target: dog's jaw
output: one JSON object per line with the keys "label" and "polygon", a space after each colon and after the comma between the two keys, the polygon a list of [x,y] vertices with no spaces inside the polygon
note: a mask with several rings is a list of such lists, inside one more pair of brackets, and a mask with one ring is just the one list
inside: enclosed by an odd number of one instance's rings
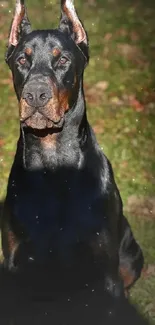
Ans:
{"label": "dog's jaw", "polygon": [[62,127],[64,123],[64,116],[65,112],[62,108],[58,106],[57,102],[52,99],[45,107],[37,109],[28,105],[27,105],[26,101],[22,98],[20,101],[19,105],[19,109],[20,121],[21,122],[23,126],[28,127],[34,129],[42,130],[46,129],[57,128],[57,129],[62,128]]}
{"label": "dog's jaw", "polygon": [[23,127],[26,127],[37,130],[55,129],[61,129],[63,126],[64,122],[64,118],[60,118],[60,120],[56,122],[52,121],[44,116],[40,113],[39,112],[35,112],[33,115],[24,120],[22,119],[20,119],[20,121]]}

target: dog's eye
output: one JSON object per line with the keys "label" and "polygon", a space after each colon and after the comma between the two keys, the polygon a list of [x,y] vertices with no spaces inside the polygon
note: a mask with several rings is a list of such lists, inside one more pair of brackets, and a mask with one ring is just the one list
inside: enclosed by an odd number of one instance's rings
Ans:
{"label": "dog's eye", "polygon": [[62,56],[59,61],[58,63],[59,67],[61,65],[65,65],[69,60],[67,57],[63,56]]}
{"label": "dog's eye", "polygon": [[26,58],[24,57],[20,57],[18,60],[18,62],[22,65],[24,65],[26,62]]}

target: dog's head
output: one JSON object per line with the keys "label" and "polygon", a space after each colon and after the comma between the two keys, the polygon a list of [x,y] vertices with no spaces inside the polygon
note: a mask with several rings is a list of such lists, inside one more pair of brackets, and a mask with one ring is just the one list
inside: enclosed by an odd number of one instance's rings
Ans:
{"label": "dog's head", "polygon": [[66,112],[73,107],[77,98],[78,91],[83,72],[89,58],[88,53],[88,42],[87,35],[74,7],[73,0],[61,0],[61,15],[59,28],[52,30],[43,30],[31,31],[31,27],[23,0],[16,0],[15,12],[10,31],[8,48],[6,55],[6,61],[12,71],[15,90],[18,98],[20,110],[20,121],[25,125],[35,129],[42,129],[56,127],[62,127]]}

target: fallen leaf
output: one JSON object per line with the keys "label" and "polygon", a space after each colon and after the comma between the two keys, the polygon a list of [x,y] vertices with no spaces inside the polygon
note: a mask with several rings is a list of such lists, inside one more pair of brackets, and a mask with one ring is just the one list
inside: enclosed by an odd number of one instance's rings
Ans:
{"label": "fallen leaf", "polygon": [[102,90],[102,91],[106,90],[109,86],[109,83],[106,81],[101,81],[99,82],[94,85],[95,89]]}
{"label": "fallen leaf", "polygon": [[12,87],[12,79],[10,78],[11,79],[7,78],[9,79],[1,79],[0,82],[1,85],[9,85],[10,86],[11,85]]}
{"label": "fallen leaf", "polygon": [[144,110],[144,105],[143,105],[136,99],[132,99],[131,101],[130,99],[130,104],[134,109],[135,111],[140,112]]}
{"label": "fallen leaf", "polygon": [[144,310],[145,313],[147,313],[153,310],[154,306],[154,304],[153,303],[149,303],[148,306],[147,304]]}
{"label": "fallen leaf", "polygon": [[103,134],[104,132],[104,120],[102,119],[103,120],[98,120],[97,122],[93,127],[94,132],[97,134]]}
{"label": "fallen leaf", "polygon": [[116,36],[122,37],[126,37],[128,33],[127,30],[123,29],[125,28],[119,28],[121,29],[117,29],[115,33]]}
{"label": "fallen leaf", "polygon": [[118,53],[124,57],[126,59],[133,62],[133,63],[137,64],[142,67],[147,65],[149,64],[146,59],[146,58],[142,52],[142,50],[138,46],[127,44],[129,43],[120,43],[118,44],[117,45],[117,49]]}
{"label": "fallen leaf", "polygon": [[132,41],[138,41],[139,40],[139,36],[137,32],[133,30],[130,32],[130,37]]}
{"label": "fallen leaf", "polygon": [[0,139],[0,146],[3,146],[5,143],[6,142],[2,139]]}
{"label": "fallen leaf", "polygon": [[106,35],[105,33],[104,40],[105,41],[109,41],[112,37],[112,33],[107,33]]}

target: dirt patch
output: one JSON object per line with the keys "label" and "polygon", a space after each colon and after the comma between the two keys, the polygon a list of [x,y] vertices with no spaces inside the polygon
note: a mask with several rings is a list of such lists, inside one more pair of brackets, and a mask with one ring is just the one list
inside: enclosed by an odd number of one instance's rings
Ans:
{"label": "dirt patch", "polygon": [[135,216],[149,220],[155,219],[155,197],[148,197],[132,195],[128,198],[127,203],[125,207],[125,211],[130,214]]}
{"label": "dirt patch", "polygon": [[143,269],[142,273],[142,277],[144,278],[147,278],[151,276],[155,276],[155,264],[149,264]]}
{"label": "dirt patch", "polygon": [[137,64],[141,67],[148,65],[146,58],[142,52],[142,51],[139,47],[135,45],[131,45],[127,43],[121,44],[123,43],[119,43],[118,42],[117,47],[118,54],[122,56],[126,59],[133,62],[133,63]]}
{"label": "dirt patch", "polygon": [[98,105],[102,104],[105,94],[105,92],[108,88],[109,87],[109,83],[108,82],[103,80],[95,84],[91,87],[88,86],[90,85],[85,84],[85,87],[84,85],[86,99],[89,103]]}

